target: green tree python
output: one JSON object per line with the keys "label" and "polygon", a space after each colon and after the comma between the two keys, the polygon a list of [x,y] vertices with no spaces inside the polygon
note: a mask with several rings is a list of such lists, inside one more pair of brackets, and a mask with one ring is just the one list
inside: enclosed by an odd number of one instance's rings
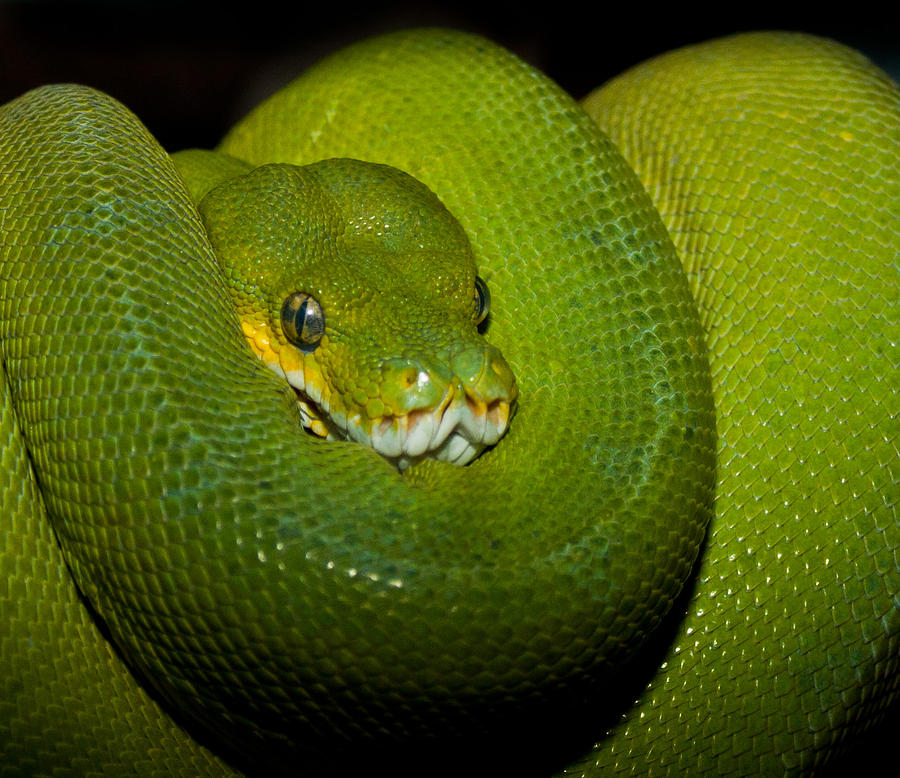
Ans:
{"label": "green tree python", "polygon": [[383,766],[415,775],[775,775],[813,772],[851,745],[892,706],[900,676],[900,523],[897,508],[900,101],[896,85],[855,51],[807,35],[745,34],[677,51],[636,67],[578,105],[542,75],[483,38],[430,29],[366,40],[325,60],[256,108],[212,151],[168,155],[128,109],[86,86],[43,87],[0,110],[0,318],[4,379],[0,388],[0,506],[2,510],[0,775],[346,775]]}

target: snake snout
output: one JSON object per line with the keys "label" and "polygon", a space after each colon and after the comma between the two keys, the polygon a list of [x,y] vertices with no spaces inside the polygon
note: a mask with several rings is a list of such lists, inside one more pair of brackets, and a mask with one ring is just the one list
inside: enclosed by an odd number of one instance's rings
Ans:
{"label": "snake snout", "polygon": [[487,446],[496,444],[506,431],[518,397],[518,392],[514,374],[498,348],[491,346],[480,349],[468,349],[455,355],[451,362],[455,376],[465,376],[461,381],[467,412],[464,416],[463,426],[471,441]]}
{"label": "snake snout", "polygon": [[453,380],[452,371],[440,361],[421,358],[396,358],[385,360],[381,367],[382,377],[380,387],[380,398],[393,415],[401,415],[424,409],[433,409],[439,406]]}
{"label": "snake snout", "polygon": [[463,349],[445,360],[420,357],[387,360],[382,367],[384,378],[381,388],[381,398],[388,412],[379,419],[372,420],[371,431],[350,432],[352,438],[369,444],[385,457],[396,461],[401,470],[425,457],[462,465],[474,459],[487,446],[496,444],[507,430],[517,396],[516,382],[512,372],[499,350],[490,345]]}

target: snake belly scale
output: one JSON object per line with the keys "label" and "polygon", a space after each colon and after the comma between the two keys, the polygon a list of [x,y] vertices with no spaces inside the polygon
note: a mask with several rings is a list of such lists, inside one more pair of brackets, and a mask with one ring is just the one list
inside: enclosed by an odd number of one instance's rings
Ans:
{"label": "snake belly scale", "polygon": [[[859,56],[829,41],[779,34],[742,35],[659,58],[607,85],[582,108],[518,59],[476,36],[429,29],[360,43],[330,58],[260,105],[227,135],[210,182],[190,178],[123,106],[94,90],[69,85],[39,89],[0,109],[0,354],[0,504],[4,517],[0,755],[10,774],[211,774],[334,770],[346,748],[395,762],[405,752],[416,774],[443,770],[459,742],[495,747],[480,765],[544,775],[808,773],[842,750],[894,701],[898,675],[897,385],[900,113],[896,86]],[[365,213],[381,225],[352,243],[361,220],[351,184],[323,184],[342,219],[335,228],[380,294],[345,294],[360,304],[343,318],[326,281],[314,282],[324,316],[322,371],[331,352],[369,358],[380,325],[397,333],[406,314],[434,336],[453,369],[518,387],[498,402],[518,404],[505,435],[470,463],[388,461],[370,448],[327,434],[322,395],[304,400],[248,347],[247,333],[264,340],[237,305],[222,246],[246,246],[245,229],[274,251],[286,244],[247,216],[279,180],[323,176],[290,172],[331,159],[365,181],[388,179],[410,199],[403,213],[387,195],[368,195]],[[421,260],[436,229],[458,237],[461,269],[389,293],[378,258],[417,245]],[[393,350],[385,373],[438,375],[433,359]],[[383,421],[385,400],[356,386],[342,393]],[[482,413],[487,404],[459,377],[447,379],[461,403]],[[579,735],[568,739],[546,722],[560,711],[577,711]],[[476,275],[491,295],[491,315],[476,333]],[[237,212],[236,232],[213,229],[215,201]],[[445,310],[429,298],[458,300],[465,315]],[[357,172],[387,165],[403,174]],[[559,741],[537,745],[543,727]]]}

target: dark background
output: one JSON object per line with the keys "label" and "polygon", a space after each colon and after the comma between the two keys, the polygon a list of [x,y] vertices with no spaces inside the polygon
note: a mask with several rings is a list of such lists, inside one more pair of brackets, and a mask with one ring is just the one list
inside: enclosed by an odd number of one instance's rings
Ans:
{"label": "dark background", "polygon": [[831,36],[863,50],[881,66],[900,74],[900,38],[896,25],[858,3],[842,4],[843,9],[794,11],[786,3],[768,8],[756,3],[738,12],[692,11],[685,3],[670,3],[657,11],[645,3],[549,1],[539,8],[512,2],[369,2],[323,0],[313,3],[238,0],[236,5],[156,0],[69,2],[0,2],[0,104],[44,82],[72,81],[88,84],[108,92],[131,107],[170,152],[188,146],[213,147],[231,124],[258,101],[325,54],[367,35],[410,26],[433,25],[451,26],[481,33],[503,44],[544,71],[577,98],[634,63],[671,48],[736,31],[775,28],[801,30]]}

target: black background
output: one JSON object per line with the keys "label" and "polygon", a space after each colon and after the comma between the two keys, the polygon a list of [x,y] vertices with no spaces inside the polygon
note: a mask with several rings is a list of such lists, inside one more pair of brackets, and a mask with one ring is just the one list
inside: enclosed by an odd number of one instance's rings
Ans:
{"label": "black background", "polygon": [[741,30],[780,28],[824,34],[862,49],[881,66],[899,73],[900,43],[896,25],[856,3],[825,11],[793,11],[783,4],[766,9],[757,2],[739,12],[692,10],[685,3],[671,3],[658,10],[644,3],[550,2],[537,7],[511,2],[370,2],[320,0],[314,4],[266,0],[241,0],[235,5],[156,0],[72,2],[0,2],[0,104],[44,82],[73,81],[101,88],[131,107],[170,152],[188,146],[214,146],[230,125],[257,102],[325,54],[367,35],[410,26],[435,25],[456,27],[483,34],[508,47],[548,74],[577,98],[630,65],[674,47]]}

